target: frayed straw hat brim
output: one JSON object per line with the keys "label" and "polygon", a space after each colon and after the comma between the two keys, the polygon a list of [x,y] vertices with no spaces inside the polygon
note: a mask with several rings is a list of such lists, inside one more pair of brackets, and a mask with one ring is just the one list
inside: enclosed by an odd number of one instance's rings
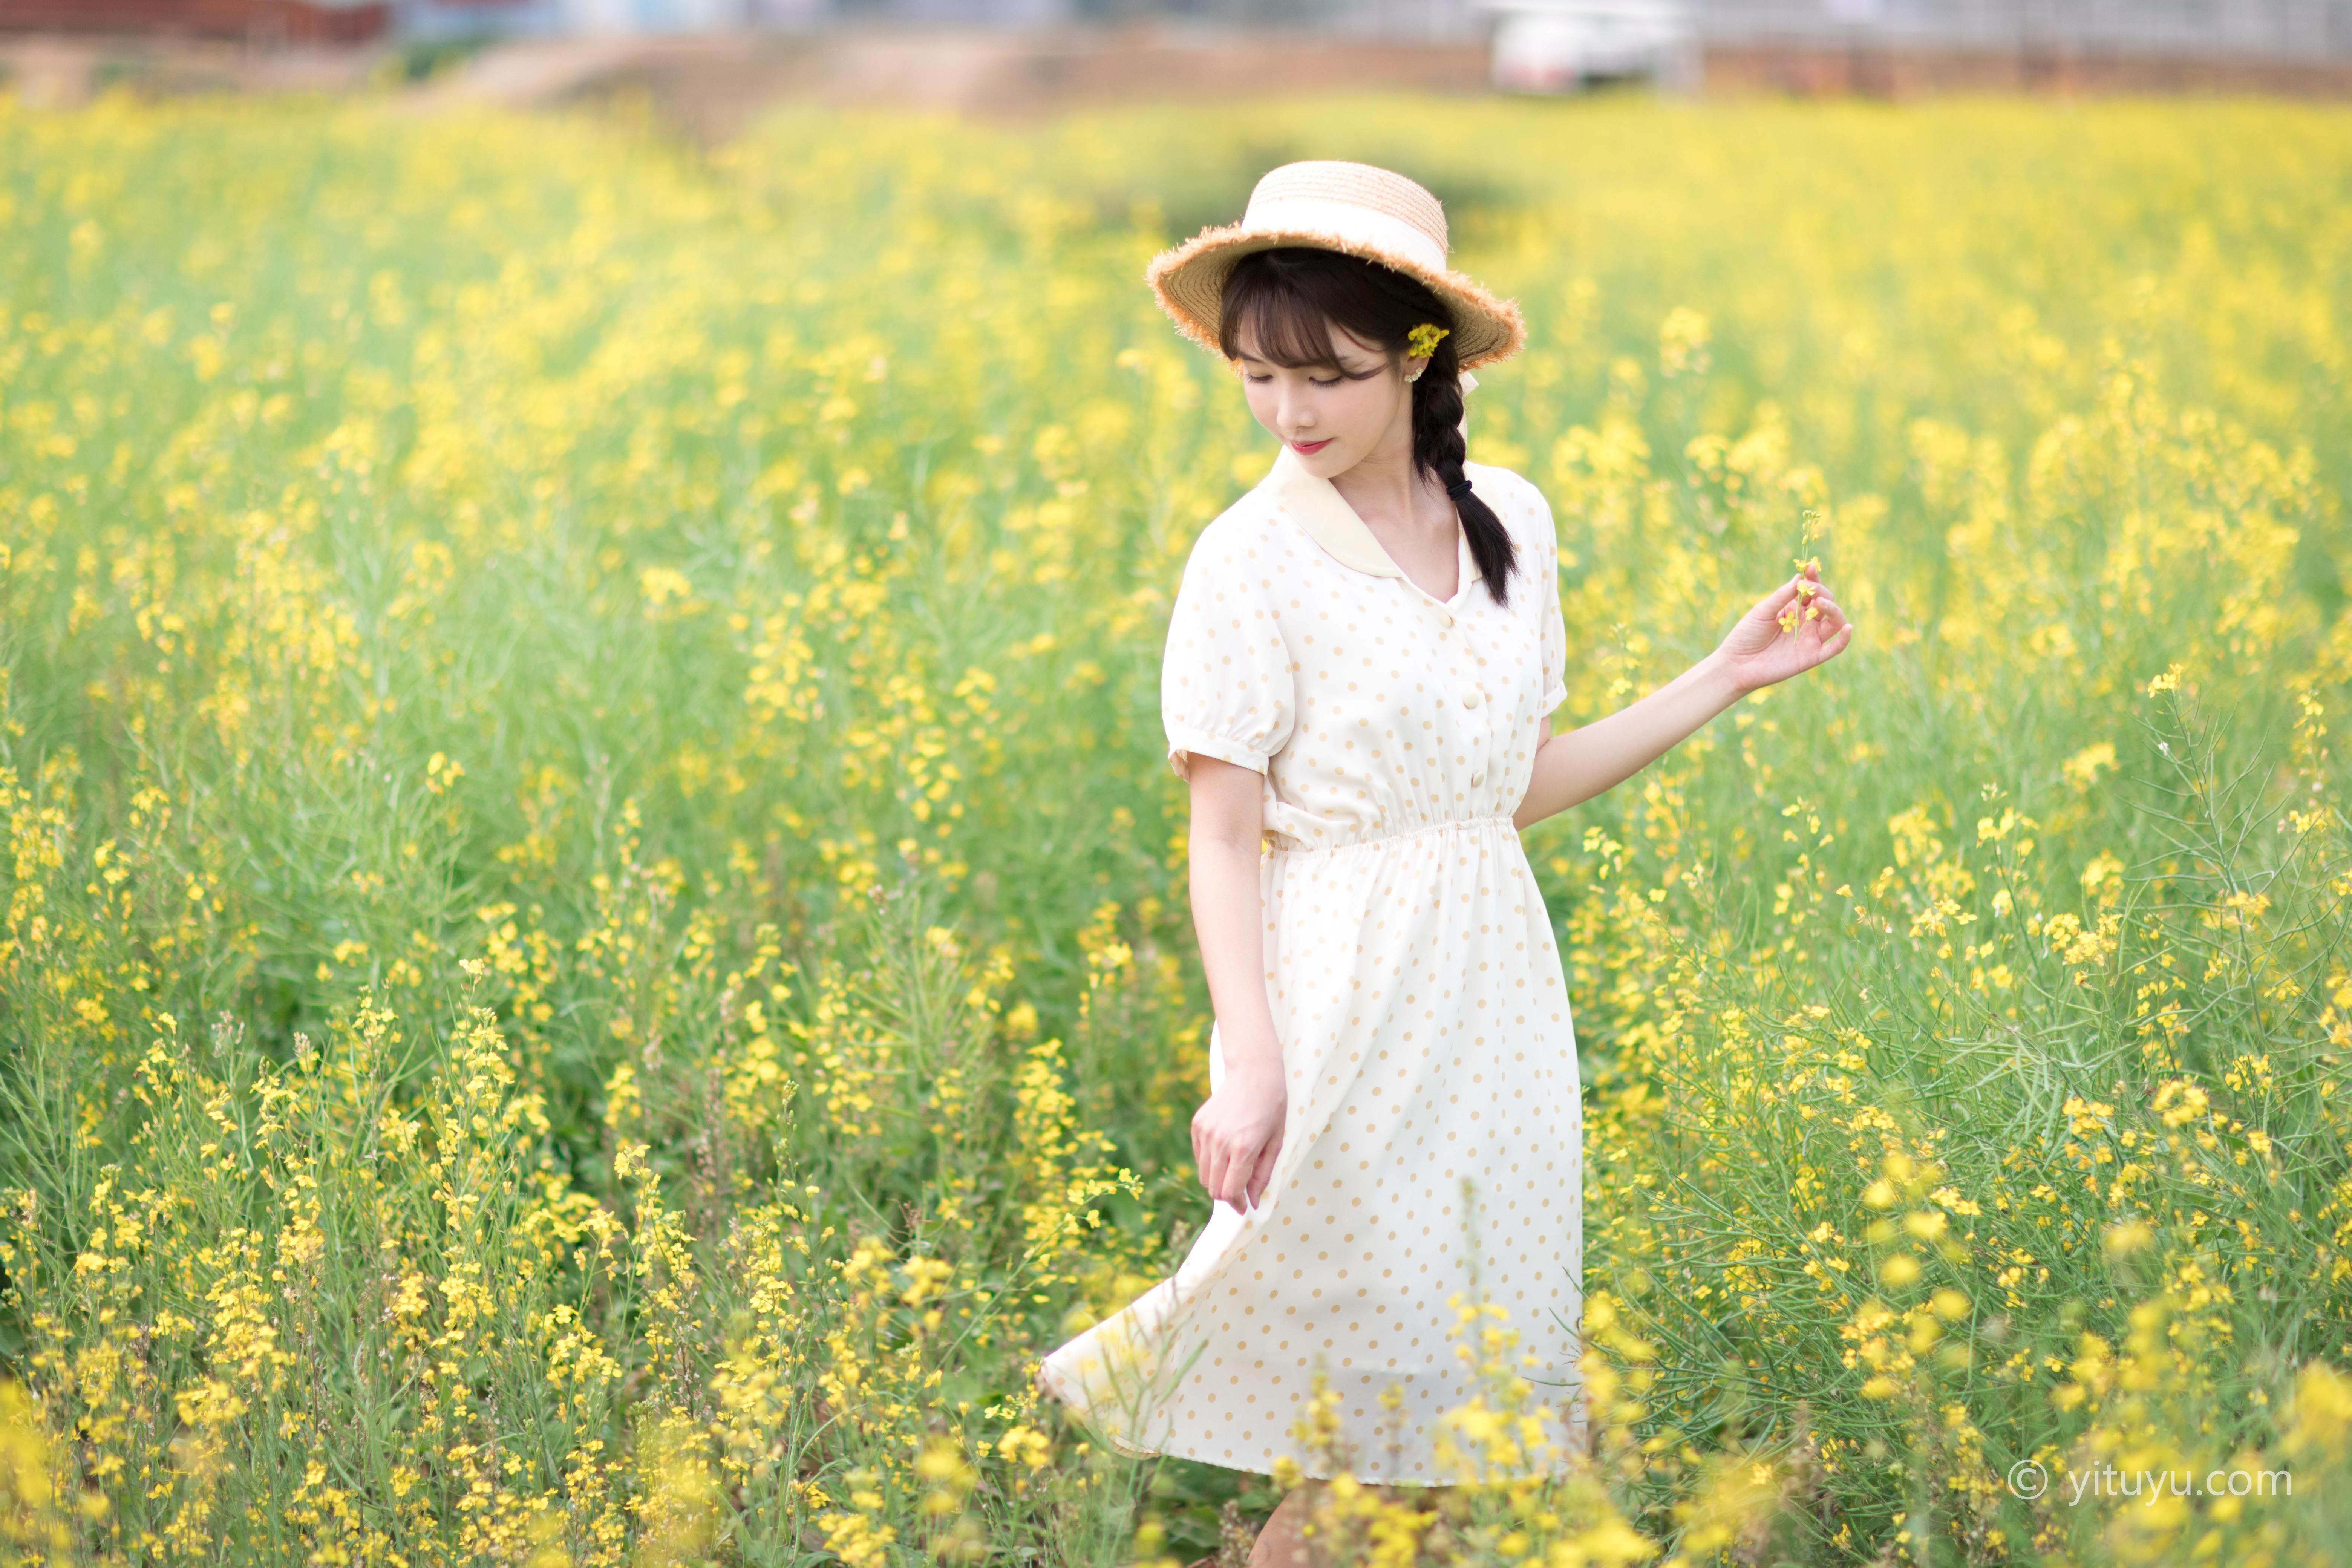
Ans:
{"label": "frayed straw hat brim", "polygon": [[1318,229],[1256,226],[1244,223],[1207,229],[1188,242],[1157,255],[1145,275],[1161,306],[1185,334],[1210,351],[1222,353],[1219,336],[1223,289],[1234,264],[1247,254],[1285,246],[1329,249],[1376,262],[1417,279],[1431,289],[1453,313],[1457,351],[1464,369],[1493,363],[1517,352],[1525,341],[1525,322],[1517,302],[1498,298],[1461,272],[1432,268],[1374,240]]}

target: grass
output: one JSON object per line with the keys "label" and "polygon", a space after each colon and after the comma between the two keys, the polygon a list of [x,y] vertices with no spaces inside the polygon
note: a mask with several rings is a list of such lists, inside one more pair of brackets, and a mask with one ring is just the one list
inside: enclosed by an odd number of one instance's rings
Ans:
{"label": "grass", "polygon": [[[0,109],[0,1169],[8,1550],[41,1562],[1183,1562],[1275,1501],[1261,1479],[1102,1454],[1029,1393],[1034,1358],[1164,1273],[1201,1218],[1184,1152],[1208,1023],[1182,898],[1181,801],[1159,756],[1158,638],[1189,542],[1268,459],[1225,375],[1173,336],[1139,283],[1154,247],[1237,208],[1258,171],[1292,155],[1361,156],[1410,171],[1447,199],[1461,262],[1527,304],[1533,342],[1471,398],[1474,454],[1535,478],[1559,516],[1574,723],[1671,675],[1797,556],[1821,554],[1863,637],[1827,674],[1749,702],[1624,788],[1529,835],[1570,963],[1587,1100],[1590,1467],[1557,1487],[1466,1487],[1433,1510],[1342,1498],[1365,1561],[1876,1563],[2332,1562],[2343,1553],[2352,1329],[2345,771],[2352,117],[2269,103],[1740,107],[1321,100],[1235,114],[1141,109],[999,132],[912,117],[782,118],[709,155],[596,119],[405,118],[379,104],[104,102],[69,114]],[[2082,1491],[2105,1472],[2222,1478],[2219,1496]],[[1474,1331],[1498,1412],[1531,1394]],[[2229,1476],[2277,1471],[2294,1491],[2229,1496]]]}

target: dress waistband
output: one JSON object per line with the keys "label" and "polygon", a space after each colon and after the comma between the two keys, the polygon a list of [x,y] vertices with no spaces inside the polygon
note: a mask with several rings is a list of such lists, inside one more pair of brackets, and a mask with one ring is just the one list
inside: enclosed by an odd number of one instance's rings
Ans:
{"label": "dress waistband", "polygon": [[1269,851],[1276,855],[1302,855],[1332,854],[1376,844],[1475,829],[1502,828],[1515,830],[1509,816],[1495,816],[1445,820],[1416,826],[1375,829],[1342,842],[1326,845],[1286,842],[1286,836],[1269,834]]}

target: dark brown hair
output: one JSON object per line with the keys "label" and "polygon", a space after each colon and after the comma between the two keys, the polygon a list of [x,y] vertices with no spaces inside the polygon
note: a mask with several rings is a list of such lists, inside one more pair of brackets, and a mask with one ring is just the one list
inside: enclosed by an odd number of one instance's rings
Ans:
{"label": "dark brown hair", "polygon": [[1516,566],[1516,549],[1500,519],[1473,490],[1463,468],[1467,454],[1461,428],[1465,414],[1453,315],[1433,291],[1416,279],[1386,266],[1331,250],[1286,246],[1252,253],[1238,260],[1223,285],[1219,344],[1228,359],[1239,358],[1242,330],[1246,326],[1255,354],[1287,368],[1328,367],[1344,374],[1330,331],[1334,325],[1392,354],[1406,353],[1412,328],[1428,322],[1448,329],[1411,391],[1414,466],[1440,480],[1454,502],[1470,552],[1496,602],[1507,603],[1507,582]]}

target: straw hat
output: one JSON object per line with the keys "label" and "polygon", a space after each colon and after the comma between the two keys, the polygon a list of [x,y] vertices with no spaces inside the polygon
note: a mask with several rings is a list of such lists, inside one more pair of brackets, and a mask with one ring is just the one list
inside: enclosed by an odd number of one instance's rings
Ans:
{"label": "straw hat", "polygon": [[1145,273],[1160,303],[1185,333],[1204,346],[1218,351],[1223,288],[1234,265],[1246,254],[1280,247],[1328,248],[1378,262],[1427,284],[1451,310],[1461,363],[1465,369],[1507,357],[1522,345],[1526,328],[1516,302],[1496,298],[1475,281],[1447,267],[1448,234],[1443,206],[1428,190],[1404,176],[1375,166],[1340,161],[1307,161],[1278,166],[1257,182],[1240,224],[1206,228],[1189,242],[1157,255]]}

